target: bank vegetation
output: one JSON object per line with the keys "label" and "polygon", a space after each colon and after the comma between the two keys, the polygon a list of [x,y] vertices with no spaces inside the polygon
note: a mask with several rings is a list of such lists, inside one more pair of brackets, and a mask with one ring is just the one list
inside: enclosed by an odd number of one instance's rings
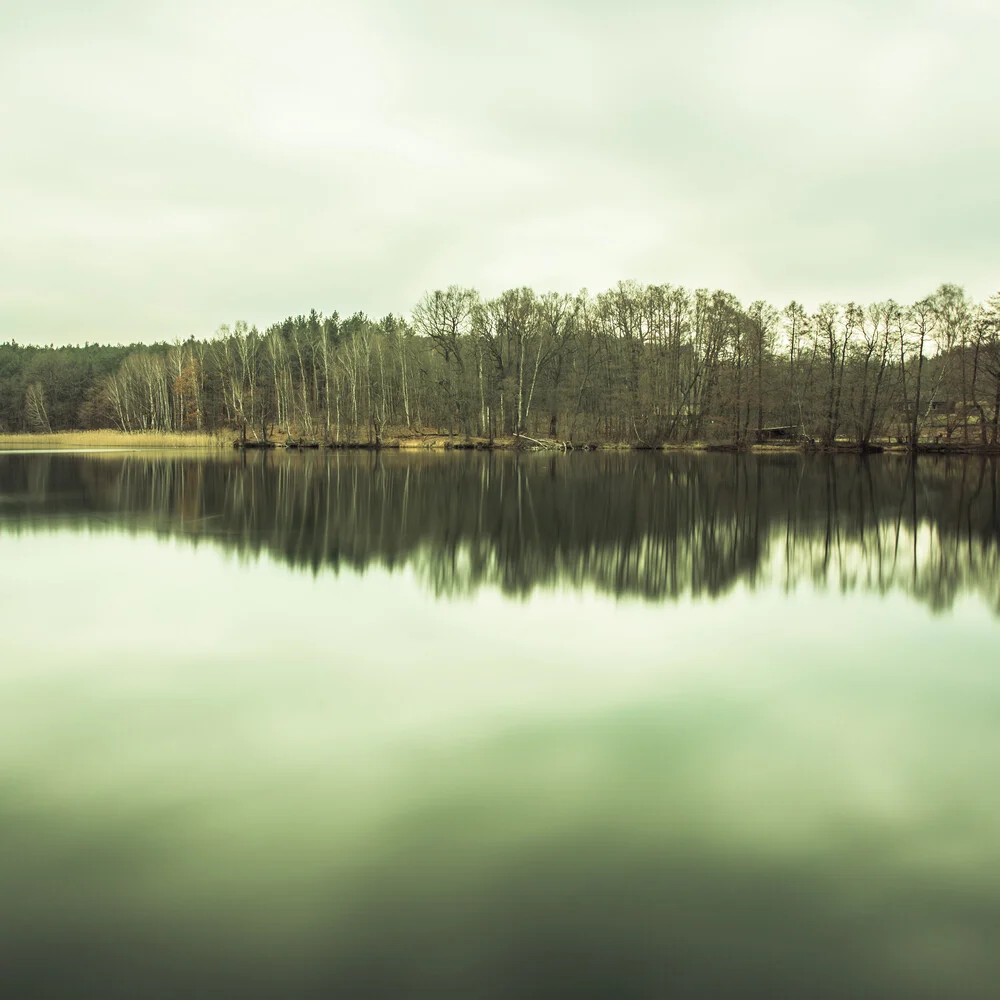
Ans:
{"label": "bank vegetation", "polygon": [[352,445],[528,444],[645,447],[798,444],[819,447],[1000,449],[1000,295],[979,305],[948,283],[917,303],[825,304],[812,313],[794,301],[780,311],[760,300],[744,305],[728,292],[623,282],[602,294],[537,294],[528,288],[512,289],[490,299],[458,286],[425,294],[408,318],[308,313],[259,330],[242,322],[220,327],[213,337],[169,344],[48,348],[0,344],[0,433],[60,434],[69,430],[113,429],[125,434],[203,434],[254,444],[281,442]]}

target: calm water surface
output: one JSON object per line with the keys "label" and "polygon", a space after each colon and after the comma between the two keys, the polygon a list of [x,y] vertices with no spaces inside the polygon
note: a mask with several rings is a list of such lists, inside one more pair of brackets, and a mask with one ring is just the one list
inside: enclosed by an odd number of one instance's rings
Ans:
{"label": "calm water surface", "polygon": [[304,455],[0,454],[0,995],[22,997],[995,997],[1000,979],[1000,477],[991,461],[659,455]]}

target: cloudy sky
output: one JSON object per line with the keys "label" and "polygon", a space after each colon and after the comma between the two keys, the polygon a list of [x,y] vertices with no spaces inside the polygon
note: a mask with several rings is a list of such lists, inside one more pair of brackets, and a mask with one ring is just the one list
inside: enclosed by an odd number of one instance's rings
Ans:
{"label": "cloudy sky", "polygon": [[0,339],[27,342],[133,341],[207,335],[240,317],[260,326],[308,309],[408,313],[423,291],[458,282],[491,294],[516,284],[563,291],[600,290],[623,278],[727,289],[747,301],[914,299],[947,280],[962,284],[978,299],[1000,289],[1000,132],[998,128],[1000,5],[991,0],[761,0],[618,0],[325,0],[246,1],[8,0],[0,5]]}

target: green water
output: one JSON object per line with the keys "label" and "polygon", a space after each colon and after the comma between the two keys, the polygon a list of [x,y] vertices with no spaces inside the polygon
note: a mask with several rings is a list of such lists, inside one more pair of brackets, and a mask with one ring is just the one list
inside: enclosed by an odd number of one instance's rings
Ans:
{"label": "green water", "polygon": [[730,456],[274,455],[220,456],[0,454],[0,995],[15,997],[995,997],[1000,976],[1000,655],[1000,477],[995,463]]}

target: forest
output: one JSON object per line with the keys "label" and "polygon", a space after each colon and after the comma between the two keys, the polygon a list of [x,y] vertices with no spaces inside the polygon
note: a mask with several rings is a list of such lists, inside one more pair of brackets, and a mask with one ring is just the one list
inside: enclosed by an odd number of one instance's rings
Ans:
{"label": "forest", "polygon": [[0,343],[0,433],[116,428],[122,431],[230,431],[247,439],[380,444],[393,438],[435,434],[485,442],[519,439],[650,447],[707,441],[742,446],[779,439],[866,449],[880,442],[913,448],[931,444],[1000,448],[1000,294],[977,304],[957,285],[945,284],[917,303],[823,304],[812,313],[794,301],[781,310],[759,300],[743,306],[731,293],[625,281],[599,294],[539,294],[521,287],[488,299],[457,285],[425,294],[408,317],[309,312],[259,330],[242,321],[220,327],[210,338],[149,345],[45,347]]}

